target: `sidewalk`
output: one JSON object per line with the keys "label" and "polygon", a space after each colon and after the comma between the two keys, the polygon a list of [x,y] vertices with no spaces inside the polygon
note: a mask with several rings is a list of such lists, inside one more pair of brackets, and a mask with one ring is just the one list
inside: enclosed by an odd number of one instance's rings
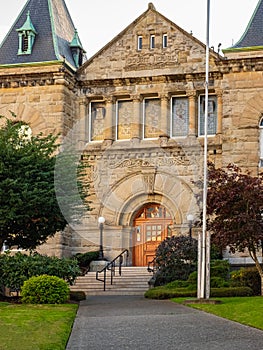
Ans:
{"label": "sidewalk", "polygon": [[142,296],[90,296],[87,300],[81,302],[69,341],[66,350],[100,350],[104,349],[111,350],[146,350],[151,349],[160,350],[263,350],[263,331],[252,328],[205,313],[167,300],[163,301],[146,299]]}

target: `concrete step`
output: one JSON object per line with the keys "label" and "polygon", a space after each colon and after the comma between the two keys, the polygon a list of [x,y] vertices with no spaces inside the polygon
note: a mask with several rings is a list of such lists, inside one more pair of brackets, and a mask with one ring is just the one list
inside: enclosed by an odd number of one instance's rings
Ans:
{"label": "concrete step", "polygon": [[[115,269],[115,276],[113,276],[113,284],[110,283],[111,279],[111,272],[107,270],[106,277],[106,291],[103,290],[103,282],[96,280],[96,272],[90,272],[84,276],[79,276],[76,281],[74,285],[69,288],[73,291],[84,291],[86,295],[143,295],[147,291],[149,287],[148,282],[152,276],[152,274],[148,272],[146,267],[122,267],[122,272],[120,277],[118,268]],[[99,278],[103,279],[103,273],[99,274]]]}

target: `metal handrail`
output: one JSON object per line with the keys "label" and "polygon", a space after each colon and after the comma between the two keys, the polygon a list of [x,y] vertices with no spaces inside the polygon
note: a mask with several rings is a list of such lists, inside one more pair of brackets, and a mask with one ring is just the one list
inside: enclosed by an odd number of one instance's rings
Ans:
{"label": "metal handrail", "polygon": [[157,268],[156,265],[156,258],[155,256],[153,260],[148,262],[148,263],[147,271],[149,272],[151,272],[155,273]]}
{"label": "metal handrail", "polygon": [[[124,255],[126,252],[126,267],[127,265],[127,259],[129,255],[129,251],[126,249],[125,249],[116,257],[110,262],[102,269],[101,270],[96,272],[96,280],[103,282],[104,290],[105,292],[106,288],[106,274],[107,270],[111,271],[111,286],[113,283],[113,278],[115,275],[115,269],[117,260],[119,259],[119,265],[118,263],[119,269],[119,276],[121,276],[121,269],[123,262]],[[100,273],[103,273],[103,279],[100,279],[99,276]]]}

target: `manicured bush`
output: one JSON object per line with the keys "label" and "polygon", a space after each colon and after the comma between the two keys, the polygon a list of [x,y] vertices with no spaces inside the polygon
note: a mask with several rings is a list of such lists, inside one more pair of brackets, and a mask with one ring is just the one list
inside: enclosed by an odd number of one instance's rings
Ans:
{"label": "manicured bush", "polygon": [[19,252],[14,255],[7,254],[7,253],[0,255],[0,286],[4,286],[12,289],[19,290],[25,281],[31,277],[45,274],[58,277],[63,279],[72,285],[76,279],[81,273],[76,259],[70,259],[53,257],[37,254],[26,255]]}
{"label": "manicured bush", "polygon": [[84,291],[70,291],[70,300],[75,301],[79,301],[86,300],[86,295]]}
{"label": "manicured bush", "polygon": [[155,286],[164,285],[174,280],[187,280],[190,273],[196,269],[197,253],[197,240],[188,236],[174,236],[166,238],[165,240],[161,242],[156,251],[156,259],[157,273],[155,279]]}
{"label": "manicured bush", "polygon": [[211,260],[210,269],[211,278],[212,277],[219,277],[225,280],[228,280],[230,276],[230,265],[228,261],[226,260]]}
{"label": "manicured bush", "polygon": [[231,272],[231,276],[230,283],[231,281],[231,286],[243,286],[250,287],[253,291],[253,295],[261,295],[261,281],[260,276],[256,267],[251,267],[249,268],[241,268],[240,270],[234,271]]}
{"label": "manicured bush", "polygon": [[210,287],[213,288],[219,288],[228,287],[229,285],[229,283],[225,281],[226,280],[220,277],[211,277],[210,280]]}
{"label": "manicured bush", "polygon": [[[149,290],[145,292],[144,297],[152,299],[167,299],[179,297],[197,297],[197,290],[191,290],[187,288],[168,288],[164,287],[156,287]],[[251,296],[253,293],[250,287],[237,287],[235,288],[211,288],[210,297],[233,297],[237,296],[241,297],[246,296]]]}
{"label": "manicured bush", "polygon": [[84,274],[88,271],[91,262],[98,259],[99,255],[99,251],[90,251],[92,252],[81,253],[77,253],[73,258],[77,260],[79,268],[81,269],[83,275]]}
{"label": "manicured bush", "polygon": [[69,296],[69,288],[66,282],[60,278],[54,276],[44,275],[39,276],[35,276],[25,281],[21,289],[21,299],[22,303],[31,304],[60,304],[64,303],[68,300]]}
{"label": "manicured bush", "polygon": [[210,296],[213,297],[237,297],[252,296],[253,294],[253,292],[251,288],[247,287],[229,287],[227,288],[211,288],[211,291]]}
{"label": "manicured bush", "polygon": [[180,288],[172,290],[173,289],[167,289],[163,287],[158,287],[150,289],[144,293],[145,298],[154,299],[159,299],[159,300],[175,298],[176,297],[196,297],[197,293],[196,291],[191,291],[185,288]]}

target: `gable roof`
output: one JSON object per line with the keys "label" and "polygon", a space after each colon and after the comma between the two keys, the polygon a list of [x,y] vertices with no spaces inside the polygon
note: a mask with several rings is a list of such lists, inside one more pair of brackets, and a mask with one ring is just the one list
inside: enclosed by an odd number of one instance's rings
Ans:
{"label": "gable roof", "polygon": [[233,50],[251,49],[260,48],[262,49],[263,45],[263,0],[259,0],[259,1],[249,22],[244,33],[238,42],[233,46],[229,48],[224,50],[224,51]]}
{"label": "gable roof", "polygon": [[[192,33],[187,32],[169,19],[156,10],[155,6],[150,2],[146,11],[144,12],[131,23],[123,30],[103,47],[83,64],[79,69],[80,74],[95,60],[103,53],[111,47],[121,39],[125,34],[130,32],[134,28],[144,19],[148,17],[152,14],[158,15],[159,19],[164,22],[169,23],[169,25],[177,30],[189,38],[199,46],[203,47],[205,51],[206,46],[205,44],[192,35]],[[210,50],[211,56],[218,59],[221,56]]]}
{"label": "gable roof", "polygon": [[[77,68],[71,50],[70,45],[75,35],[75,28],[72,20],[67,8],[64,0],[28,0],[8,33],[4,39],[0,47],[0,65],[7,65],[22,64],[63,61],[75,70]],[[30,13],[30,17],[33,27],[37,33],[35,39],[31,54],[18,55],[19,42],[17,29],[22,29],[28,17],[28,13]]]}

